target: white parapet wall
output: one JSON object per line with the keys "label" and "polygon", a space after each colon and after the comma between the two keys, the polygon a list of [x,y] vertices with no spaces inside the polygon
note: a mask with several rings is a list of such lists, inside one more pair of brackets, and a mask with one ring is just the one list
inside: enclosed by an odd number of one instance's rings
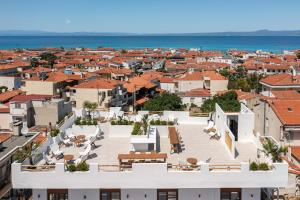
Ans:
{"label": "white parapet wall", "polygon": [[184,171],[171,169],[167,169],[167,163],[134,163],[131,171],[105,171],[99,170],[98,164],[91,164],[88,172],[66,172],[64,163],[56,163],[55,169],[48,171],[38,170],[22,171],[22,165],[19,163],[12,163],[12,184],[14,188],[30,188],[41,189],[48,188],[57,189],[61,188],[76,189],[120,188],[135,189],[168,188],[269,188],[286,187],[288,179],[288,164],[284,162],[282,163],[274,163],[274,168],[269,171],[249,171],[249,163],[241,163],[240,168],[235,170],[228,171],[227,169],[219,170],[212,170],[211,165],[207,163],[201,163],[200,170],[192,171]]}

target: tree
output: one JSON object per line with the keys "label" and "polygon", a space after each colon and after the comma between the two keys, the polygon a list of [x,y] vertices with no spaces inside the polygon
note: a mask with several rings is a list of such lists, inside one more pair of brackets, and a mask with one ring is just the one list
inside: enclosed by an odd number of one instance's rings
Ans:
{"label": "tree", "polygon": [[280,146],[273,141],[269,138],[266,138],[266,142],[263,145],[264,150],[263,151],[267,156],[271,156],[273,162],[282,162],[282,155],[287,153],[288,149],[286,148],[288,147]]}
{"label": "tree", "polygon": [[46,60],[47,61],[49,66],[50,66],[52,69],[55,62],[56,58],[57,60],[57,55],[56,57],[53,53],[47,52],[45,52],[40,55],[40,56],[42,60]]}
{"label": "tree", "polygon": [[219,71],[219,73],[223,76],[227,78],[230,76],[230,73],[228,69],[224,68]]}
{"label": "tree", "polygon": [[206,112],[207,113],[215,111],[215,106],[216,102],[225,112],[239,112],[240,110],[240,103],[237,99],[237,95],[236,92],[232,91],[230,91],[228,92],[220,95],[216,95],[211,99],[209,99],[205,100],[201,107],[202,112]]}
{"label": "tree", "polygon": [[27,157],[29,160],[30,165],[34,165],[33,158],[35,155],[34,151],[35,149],[38,145],[37,143],[32,142],[28,144],[17,150],[17,151],[14,156],[14,159],[18,161],[19,162],[23,162]]}
{"label": "tree", "polygon": [[144,134],[146,135],[148,130],[148,114],[144,114],[146,115],[143,115],[142,120],[142,125]]}
{"label": "tree", "polygon": [[93,103],[88,101],[86,101],[83,103],[83,107],[88,111],[88,115],[90,119],[91,117],[91,113],[95,111],[98,105],[97,103]]}
{"label": "tree", "polygon": [[183,109],[181,98],[175,94],[171,93],[161,93],[163,94],[158,94],[154,95],[154,97],[145,103],[143,108],[144,110],[155,111],[160,111],[169,110],[178,111]]}
{"label": "tree", "polygon": [[32,58],[30,61],[32,67],[37,67],[39,64],[39,62],[37,58]]}

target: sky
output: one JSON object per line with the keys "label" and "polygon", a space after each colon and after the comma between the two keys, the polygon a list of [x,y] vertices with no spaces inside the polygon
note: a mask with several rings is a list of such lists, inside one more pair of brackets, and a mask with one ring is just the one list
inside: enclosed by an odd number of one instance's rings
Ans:
{"label": "sky", "polygon": [[94,32],[118,32],[141,33],[185,33],[208,32],[237,31],[252,31],[265,29],[274,30],[300,30],[300,25],[299,21],[300,17],[300,0],[1,0],[0,9],[0,30],[36,30],[60,32],[79,32],[83,31]]}

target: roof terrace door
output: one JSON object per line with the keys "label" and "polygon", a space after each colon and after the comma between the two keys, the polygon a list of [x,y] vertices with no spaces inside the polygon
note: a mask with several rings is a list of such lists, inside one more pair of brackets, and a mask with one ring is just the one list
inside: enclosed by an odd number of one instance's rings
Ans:
{"label": "roof terrace door", "polygon": [[221,200],[241,200],[241,189],[239,188],[222,188],[221,191]]}
{"label": "roof terrace door", "polygon": [[121,200],[121,193],[120,189],[101,189],[100,192],[100,200]]}
{"label": "roof terrace door", "polygon": [[178,200],[178,190],[176,189],[158,189],[157,192],[157,200]]}
{"label": "roof terrace door", "polygon": [[48,189],[47,191],[48,195],[47,193],[48,198],[46,199],[51,200],[68,200],[68,190],[66,189]]}

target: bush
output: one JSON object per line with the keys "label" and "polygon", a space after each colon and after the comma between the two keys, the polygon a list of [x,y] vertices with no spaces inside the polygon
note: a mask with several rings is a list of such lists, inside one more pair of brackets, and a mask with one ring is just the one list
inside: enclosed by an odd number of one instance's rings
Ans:
{"label": "bush", "polygon": [[257,171],[258,169],[258,164],[257,163],[253,161],[254,162],[251,162],[249,167],[251,171]]}
{"label": "bush", "polygon": [[97,125],[97,120],[94,119],[92,125]]}
{"label": "bush", "polygon": [[81,125],[87,125],[87,122],[84,118],[81,122]]}
{"label": "bush", "polygon": [[93,125],[93,121],[91,120],[87,120],[87,125]]}
{"label": "bush", "polygon": [[161,120],[160,125],[167,125],[167,122],[166,121],[162,121]]}
{"label": "bush", "polygon": [[141,124],[137,122],[135,123],[134,124],[133,130],[131,134],[134,135],[140,135],[141,133]]}
{"label": "bush", "polygon": [[250,163],[250,170],[253,171],[259,171],[257,170],[265,171],[270,170],[270,168],[268,164],[263,162],[264,163],[258,163],[253,161],[253,162]]}
{"label": "bush", "polygon": [[168,121],[167,124],[171,126],[175,125],[174,124],[174,122],[172,121]]}
{"label": "bush", "polygon": [[267,163],[260,163],[258,166],[258,168],[259,170],[266,171],[270,169],[270,168]]}
{"label": "bush", "polygon": [[52,129],[50,133],[51,137],[56,137],[59,133],[60,131],[58,129],[54,129],[53,131]]}
{"label": "bush", "polygon": [[88,171],[89,170],[89,166],[84,160],[82,163],[81,161],[78,165],[77,163],[76,169],[77,167],[77,171]]}
{"label": "bush", "polygon": [[67,165],[67,170],[71,172],[75,172],[77,169],[75,165],[76,164],[69,164],[71,165]]}
{"label": "bush", "polygon": [[81,117],[77,117],[79,118],[76,118],[75,123],[74,121],[75,125],[80,125],[81,123]]}
{"label": "bush", "polygon": [[123,119],[118,119],[120,120],[115,120],[111,121],[111,125],[131,125],[135,122],[127,120]]}

